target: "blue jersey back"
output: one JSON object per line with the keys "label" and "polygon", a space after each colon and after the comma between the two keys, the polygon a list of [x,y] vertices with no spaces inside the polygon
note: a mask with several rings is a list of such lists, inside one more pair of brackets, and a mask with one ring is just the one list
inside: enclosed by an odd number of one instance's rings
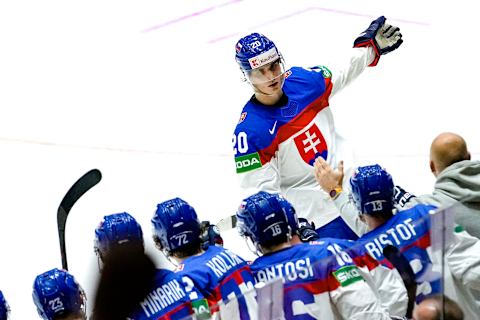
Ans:
{"label": "blue jersey back", "polygon": [[331,246],[331,241],[323,241],[300,244],[257,258],[250,267],[257,282],[268,282],[281,276],[284,280],[284,310],[286,319],[293,319],[295,314],[294,309],[294,304],[313,305],[322,300],[328,303],[330,293],[341,286],[347,286],[358,281],[363,281],[355,265],[351,262],[352,260],[344,251],[343,256],[335,254],[335,248]]}
{"label": "blue jersey back", "polygon": [[158,269],[155,276],[155,287],[140,304],[140,306],[136,312],[132,315],[131,319],[137,320],[156,319],[163,319],[168,320],[183,319],[193,314],[193,310],[190,301],[180,278],[175,272],[165,269]]}
{"label": "blue jersey back", "polygon": [[412,208],[399,212],[384,224],[365,234],[361,238],[357,240],[369,253],[383,265],[393,268],[392,264],[383,256],[383,248],[388,245],[392,245],[398,248],[409,262],[412,268],[415,273],[416,281],[419,286],[419,290],[417,290],[417,301],[421,301],[425,295],[439,293],[441,292],[441,274],[432,270],[433,265],[427,250],[430,246],[430,225],[429,212],[436,208],[432,206],[419,204]]}
{"label": "blue jersey back", "polygon": [[212,314],[219,311],[218,303],[222,302],[226,303],[230,300],[237,299],[240,317],[240,319],[251,319],[252,315],[256,312],[255,296],[251,294],[246,296],[244,294],[253,290],[254,279],[249,266],[246,261],[223,247],[214,246],[210,246],[203,254],[186,258],[179,267],[177,272],[180,276],[187,277],[192,281],[195,286],[207,300]]}
{"label": "blue jersey back", "polygon": [[[331,252],[339,256],[343,260],[350,262],[352,262],[359,267],[364,268],[365,266],[368,270],[372,270],[379,266],[379,262],[373,258],[365,248],[365,247],[353,240],[332,238],[321,238],[314,242],[321,243],[327,246],[327,249]],[[347,253],[346,256],[343,252]]]}

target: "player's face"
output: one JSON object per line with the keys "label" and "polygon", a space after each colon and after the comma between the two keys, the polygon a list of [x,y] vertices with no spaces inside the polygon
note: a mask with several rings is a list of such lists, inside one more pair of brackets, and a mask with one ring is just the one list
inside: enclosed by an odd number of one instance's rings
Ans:
{"label": "player's face", "polygon": [[283,63],[281,59],[277,59],[277,60],[273,62],[259,68],[247,72],[247,76],[250,83],[253,85],[260,91],[267,94],[272,94],[281,90],[283,84],[284,76],[284,68]]}

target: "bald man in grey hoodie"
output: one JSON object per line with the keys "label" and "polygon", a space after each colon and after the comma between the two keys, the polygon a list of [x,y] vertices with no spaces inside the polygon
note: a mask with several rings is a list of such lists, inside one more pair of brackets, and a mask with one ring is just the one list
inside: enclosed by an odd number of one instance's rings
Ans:
{"label": "bald man in grey hoodie", "polygon": [[420,203],[433,205],[439,207],[445,207],[459,202],[463,203],[455,208],[456,210],[455,222],[464,228],[470,234],[480,239],[480,161],[476,160],[472,160],[465,141],[460,135],[448,132],[444,132],[439,135],[433,140],[430,150],[430,168],[436,179],[432,194],[427,194],[415,197],[401,188],[397,186],[395,192],[395,197],[398,203],[401,207],[408,208]]}

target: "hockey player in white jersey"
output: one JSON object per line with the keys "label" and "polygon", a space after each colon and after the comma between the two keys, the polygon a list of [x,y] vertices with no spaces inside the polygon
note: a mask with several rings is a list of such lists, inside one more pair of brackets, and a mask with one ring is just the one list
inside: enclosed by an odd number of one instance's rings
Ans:
{"label": "hockey player in white jersey", "polygon": [[283,57],[273,42],[262,34],[254,33],[240,39],[236,45],[236,60],[239,65],[245,79],[252,87],[254,94],[244,107],[242,111],[232,139],[237,173],[241,186],[247,196],[259,191],[283,194],[297,210],[299,216],[314,222],[321,237],[326,237],[356,239],[357,237],[340,218],[337,210],[327,195],[318,196],[319,187],[313,173],[313,164],[316,157],[321,157],[331,164],[336,164],[342,151],[339,145],[339,137],[335,131],[333,116],[329,106],[329,99],[360,75],[367,66],[374,66],[378,63],[380,56],[398,48],[402,42],[399,28],[387,25],[383,16],[372,22],[370,26],[355,40],[351,58],[347,67],[336,70],[319,65],[312,68],[293,67],[285,71]]}
{"label": "hockey player in white jersey", "polygon": [[237,212],[238,222],[237,226],[240,234],[252,242],[256,252],[263,255],[257,258],[250,266],[257,283],[267,283],[279,277],[284,279],[283,289],[284,293],[283,305],[285,319],[291,319],[390,319],[388,313],[382,308],[381,303],[371,288],[360,274],[351,257],[345,252],[338,254],[330,245],[336,242],[327,241],[304,243],[292,245],[290,241],[291,237],[291,231],[283,200],[280,195],[260,192],[245,199],[240,206]]}

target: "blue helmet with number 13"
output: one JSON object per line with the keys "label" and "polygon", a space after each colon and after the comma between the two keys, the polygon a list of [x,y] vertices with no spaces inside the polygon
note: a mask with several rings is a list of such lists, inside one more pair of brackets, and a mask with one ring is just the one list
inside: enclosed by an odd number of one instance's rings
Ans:
{"label": "blue helmet with number 13", "polygon": [[394,185],[391,175],[377,164],[368,166],[358,167],[355,173],[350,180],[352,191],[353,200],[359,212],[363,214],[386,213],[391,213],[394,206],[393,202],[394,198]]}

